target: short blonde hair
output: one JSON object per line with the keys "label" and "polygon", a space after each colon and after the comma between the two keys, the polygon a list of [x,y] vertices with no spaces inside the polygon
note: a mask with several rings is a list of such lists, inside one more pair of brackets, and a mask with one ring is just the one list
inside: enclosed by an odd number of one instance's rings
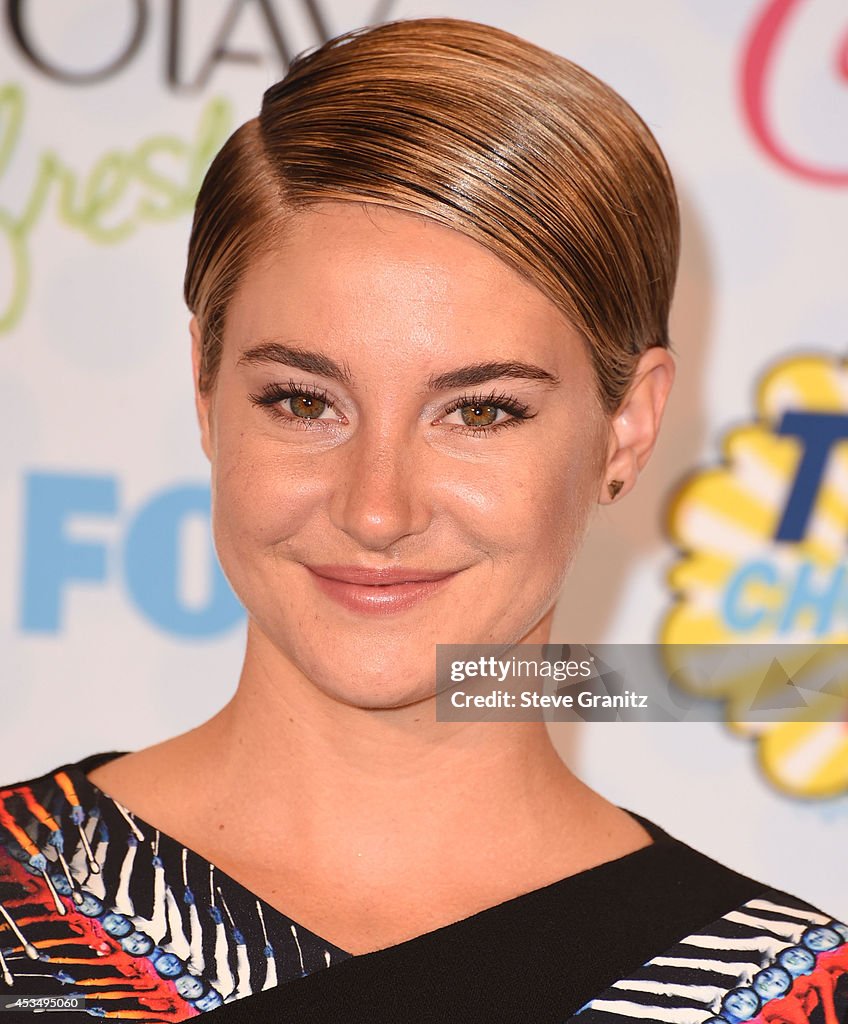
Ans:
{"label": "short blonde hair", "polygon": [[669,346],[668,318],[679,256],[679,214],[673,182],[661,150],[646,124],[616,92],[574,63],[504,31],[468,21],[436,18],[397,21],[346,33],[295,59],[284,78],[265,92],[260,114],[234,132],[213,162],[198,193],[184,289],[187,305],[198,318],[202,341],[201,390],[214,388],[228,303],[249,262],[282,240],[286,217],[315,203],[331,200],[365,200],[425,215],[478,241],[548,296],[587,342],[596,373],[599,400],[609,413],[617,409],[631,382],[637,360],[646,347]]}

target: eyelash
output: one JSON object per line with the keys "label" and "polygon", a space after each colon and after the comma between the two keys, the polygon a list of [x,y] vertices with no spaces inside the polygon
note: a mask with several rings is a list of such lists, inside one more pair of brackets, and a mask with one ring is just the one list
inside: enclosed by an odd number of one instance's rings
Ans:
{"label": "eyelash", "polygon": [[443,414],[448,415],[458,409],[468,406],[493,406],[508,413],[512,418],[484,427],[473,427],[465,425],[453,427],[463,434],[481,437],[490,436],[499,430],[520,425],[524,421],[534,418],[537,413],[530,413],[527,405],[505,392],[497,393],[492,392],[487,395],[479,394],[463,395],[449,403]]}
{"label": "eyelash", "polygon": [[[450,403],[442,415],[446,416],[458,409],[468,406],[493,406],[509,414],[511,418],[483,427],[451,425],[458,433],[479,437],[491,436],[499,430],[519,425],[524,421],[534,418],[537,413],[530,413],[527,405],[508,393],[493,393],[485,394],[462,395]],[[279,403],[292,398],[304,396],[320,400],[332,408],[333,404],[325,390],[315,385],[298,385],[292,379],[283,384],[277,383],[267,384],[259,393],[248,396],[252,403],[267,410],[272,417],[296,424],[296,428],[311,429],[311,422],[309,418],[293,416],[279,408]]]}

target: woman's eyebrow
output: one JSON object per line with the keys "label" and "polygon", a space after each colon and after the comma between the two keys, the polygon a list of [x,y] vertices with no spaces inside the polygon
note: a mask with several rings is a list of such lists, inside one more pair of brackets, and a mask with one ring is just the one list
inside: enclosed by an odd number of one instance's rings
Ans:
{"label": "woman's eyebrow", "polygon": [[523,362],[511,361],[490,361],[471,364],[428,378],[428,390],[437,391],[477,385],[499,378],[516,378],[546,381],[550,387],[554,387],[560,384],[560,377],[536,365]]}
{"label": "woman's eyebrow", "polygon": [[[560,377],[537,365],[515,360],[501,361],[486,361],[471,364],[428,377],[426,389],[433,392],[477,385],[500,378],[516,378],[542,381],[553,387],[560,385]],[[320,375],[346,385],[352,385],[352,378],[348,368],[320,352],[278,342],[266,342],[247,349],[238,360],[238,365],[276,362]]]}
{"label": "woman's eyebrow", "polygon": [[251,365],[266,362],[277,362],[329,378],[345,385],[350,385],[352,380],[349,370],[328,356],[316,351],[278,342],[265,342],[245,350],[237,361],[237,365],[246,364]]}

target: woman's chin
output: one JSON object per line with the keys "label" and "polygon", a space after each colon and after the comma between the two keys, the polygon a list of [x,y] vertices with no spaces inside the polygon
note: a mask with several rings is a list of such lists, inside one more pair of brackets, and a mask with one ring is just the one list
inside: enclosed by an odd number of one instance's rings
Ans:
{"label": "woman's chin", "polygon": [[434,675],[421,678],[420,667],[414,675],[404,673],[402,667],[389,673],[361,673],[341,679],[336,675],[313,678],[314,685],[326,696],[340,704],[365,710],[394,710],[417,705],[435,698],[436,686]]}

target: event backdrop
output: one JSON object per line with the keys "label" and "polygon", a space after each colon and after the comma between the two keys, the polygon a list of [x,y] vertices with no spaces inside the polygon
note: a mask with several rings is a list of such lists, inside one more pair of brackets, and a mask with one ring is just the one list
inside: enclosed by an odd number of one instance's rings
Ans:
{"label": "event backdrop", "polygon": [[[238,677],[245,619],[214,559],[208,527],[208,465],[200,450],[192,402],[188,332],[180,285],[193,197],[211,157],[234,127],[257,112],[263,89],[280,77],[292,55],[346,29],[387,18],[446,15],[494,23],[566,55],[614,85],[648,121],[666,151],[678,183],[684,222],[683,262],[672,325],[679,374],[659,445],[634,494],[599,513],[558,605],[554,640],[587,643],[844,641],[848,632],[848,368],[842,363],[848,331],[848,10],[841,0],[460,0],[1,0],[0,69],[0,523],[2,678],[0,777],[7,783],[97,750],[136,748],[196,724],[226,701]],[[848,726],[834,723],[615,723],[551,726],[563,755],[596,789],[737,868],[848,917]],[[726,696],[717,676],[709,696]]]}

